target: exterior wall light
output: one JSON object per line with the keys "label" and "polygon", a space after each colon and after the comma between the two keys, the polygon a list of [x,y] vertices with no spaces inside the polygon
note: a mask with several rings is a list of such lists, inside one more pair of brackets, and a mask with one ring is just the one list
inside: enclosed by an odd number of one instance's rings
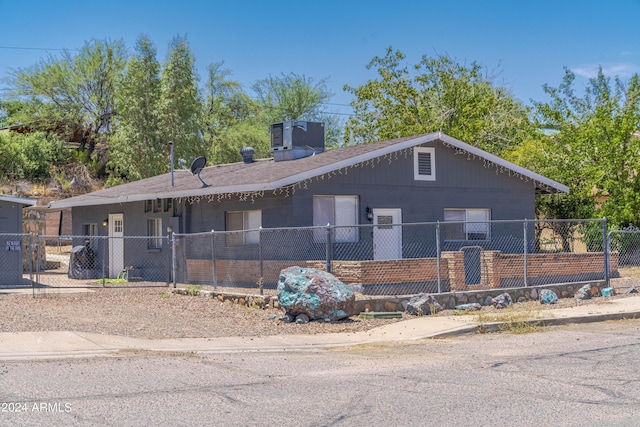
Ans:
{"label": "exterior wall light", "polygon": [[374,217],[373,214],[372,209],[369,207],[367,207],[366,210],[367,216],[367,220],[370,222],[372,222]]}

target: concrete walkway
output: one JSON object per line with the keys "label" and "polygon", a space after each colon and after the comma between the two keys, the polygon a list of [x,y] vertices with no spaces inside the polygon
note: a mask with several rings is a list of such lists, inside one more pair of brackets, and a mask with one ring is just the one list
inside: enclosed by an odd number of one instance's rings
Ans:
{"label": "concrete walkway", "polygon": [[[374,343],[408,341],[429,338],[439,338],[474,333],[480,325],[477,316],[470,315],[436,317],[426,316],[389,324],[364,332],[309,335],[282,335],[254,337],[191,338],[177,339],[145,339],[67,331],[47,332],[0,333],[0,360],[15,360],[121,355],[145,352],[191,352],[222,353],[299,350],[351,346]],[[623,298],[613,299],[600,304],[595,304],[541,311],[537,314],[549,317],[537,317],[532,320],[545,325],[552,325],[636,318],[640,318],[640,295],[632,294]],[[481,323],[485,330],[497,329],[500,323]]]}

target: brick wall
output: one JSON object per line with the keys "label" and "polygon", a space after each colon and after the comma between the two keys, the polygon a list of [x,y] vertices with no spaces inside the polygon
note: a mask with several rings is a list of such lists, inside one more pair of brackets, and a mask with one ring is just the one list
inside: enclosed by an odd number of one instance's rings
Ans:
{"label": "brick wall", "polygon": [[[368,285],[413,283],[418,282],[437,281],[437,260],[433,258],[417,258],[413,259],[387,260],[332,261],[332,273],[344,283]],[[491,289],[498,289],[503,278],[524,278],[523,254],[504,254],[498,251],[483,251],[481,259],[482,278],[481,283],[469,286],[465,284],[464,252],[443,252],[441,260],[441,280],[448,280],[451,291]],[[547,253],[545,254],[528,254],[528,278],[579,275],[602,272],[604,263],[603,253]],[[260,277],[260,263],[256,260],[216,260],[215,266],[218,283],[256,283]],[[281,270],[291,266],[298,265],[302,267],[326,270],[326,261],[312,260],[304,262],[281,260],[276,261],[264,260],[262,267],[262,276],[265,284],[277,284]],[[211,260],[187,260],[187,283],[212,283],[212,272],[213,266]],[[618,267],[618,257],[612,254],[610,271],[615,272]]]}

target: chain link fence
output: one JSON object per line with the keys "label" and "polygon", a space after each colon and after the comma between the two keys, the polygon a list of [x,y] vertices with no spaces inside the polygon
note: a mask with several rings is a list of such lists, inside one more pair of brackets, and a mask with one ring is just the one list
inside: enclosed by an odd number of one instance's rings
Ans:
{"label": "chain link fence", "polygon": [[69,236],[54,236],[30,234],[0,234],[0,286],[14,286],[32,287],[41,291],[70,287],[129,287],[168,286],[171,282],[171,245],[168,237],[153,238],[145,237]]}
{"label": "chain link fence", "polygon": [[609,244],[610,264],[617,264],[617,269],[618,275],[622,275],[634,277],[638,276],[640,272],[640,231],[632,226],[622,230],[616,230],[610,231],[608,239]]}
{"label": "chain link fence", "polygon": [[263,290],[276,288],[281,269],[293,266],[320,268],[329,271],[347,284],[358,285],[365,295],[395,295],[425,292],[436,293],[459,290],[507,288],[593,280],[608,280],[610,272],[617,273],[617,259],[610,260],[606,251],[606,221],[602,219],[591,220],[452,222],[313,227],[268,229],[190,234],[175,234],[174,283],[196,284],[217,287],[243,287]]}
{"label": "chain link fence", "polygon": [[606,220],[593,220],[446,222],[406,224],[371,224],[347,227],[336,226],[262,229],[172,235],[168,237],[51,236],[31,234],[0,234],[0,286],[30,286],[41,289],[68,287],[121,287],[197,285],[219,288],[245,288],[261,292],[275,289],[282,269],[293,266],[318,268],[331,272],[346,284],[357,285],[362,293],[370,295],[397,295],[423,292],[436,293],[460,290],[508,288],[594,280],[608,280],[619,275],[619,270],[640,264],[640,230],[613,231],[607,234]]}

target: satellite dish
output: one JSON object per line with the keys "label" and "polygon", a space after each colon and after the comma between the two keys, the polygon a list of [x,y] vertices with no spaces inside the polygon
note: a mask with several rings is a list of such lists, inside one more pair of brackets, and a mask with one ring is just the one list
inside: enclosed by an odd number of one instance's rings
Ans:
{"label": "satellite dish", "polygon": [[190,169],[192,174],[197,174],[199,179],[202,183],[202,188],[210,186],[204,182],[200,176],[200,173],[204,168],[206,164],[206,158],[204,157],[198,157],[192,162],[191,167]]}

